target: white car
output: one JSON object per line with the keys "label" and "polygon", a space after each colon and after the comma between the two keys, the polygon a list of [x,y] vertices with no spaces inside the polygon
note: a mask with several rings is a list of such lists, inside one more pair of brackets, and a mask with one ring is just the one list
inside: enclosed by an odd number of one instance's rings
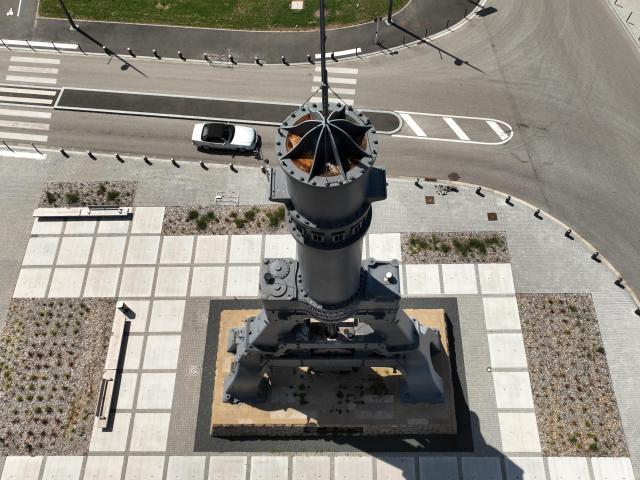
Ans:
{"label": "white car", "polygon": [[256,146],[259,137],[253,128],[225,123],[199,123],[194,126],[192,136],[192,141],[195,146],[205,149],[214,149],[235,150],[241,152],[252,151]]}

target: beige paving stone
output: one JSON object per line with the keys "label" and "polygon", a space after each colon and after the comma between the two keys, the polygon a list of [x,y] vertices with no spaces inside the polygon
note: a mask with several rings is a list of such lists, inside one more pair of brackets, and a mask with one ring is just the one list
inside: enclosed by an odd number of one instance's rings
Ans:
{"label": "beige paving stone", "polygon": [[334,480],[373,480],[373,465],[372,458],[368,456],[336,456],[334,460]]}
{"label": "beige paving stone", "polygon": [[296,258],[296,241],[289,233],[284,235],[266,235],[265,237],[264,258]]}
{"label": "beige paving stone", "polygon": [[87,458],[83,480],[120,480],[122,472],[124,457],[122,456],[98,456],[92,455]]}
{"label": "beige paving stone", "polygon": [[65,223],[64,219],[52,218],[54,219],[46,218],[35,218],[33,226],[31,232],[32,235],[60,235],[62,232]]}
{"label": "beige paving stone", "polygon": [[126,241],[126,237],[122,236],[108,236],[106,237],[97,237],[95,241],[91,260],[91,264],[96,265],[120,265],[122,262]]}
{"label": "beige paving stone", "polygon": [[133,265],[139,265],[156,264],[160,240],[160,236],[133,236],[129,238],[125,263]]}
{"label": "beige paving stone", "polygon": [[171,413],[146,413],[138,412],[135,414],[129,450],[132,452],[152,452],[165,451],[167,440]]}
{"label": "beige paving stone", "polygon": [[155,300],[152,307],[148,330],[150,332],[181,332],[182,326],[186,302],[185,300]]}
{"label": "beige paving stone", "polygon": [[226,263],[227,255],[228,235],[214,235],[212,236],[198,236],[197,241],[195,259],[195,264],[204,263],[217,263],[222,264]]}
{"label": "beige paving stone", "polygon": [[119,297],[150,297],[152,291],[155,268],[153,267],[126,267],[123,270],[119,293]]}
{"label": "beige paving stone", "polygon": [[86,268],[55,268],[53,274],[48,296],[50,298],[76,298],[80,296]]}
{"label": "beige paving stone", "polygon": [[251,459],[250,480],[288,480],[288,458],[285,456],[252,456]]}
{"label": "beige paving stone", "polygon": [[331,472],[330,457],[326,456],[318,456],[314,455],[310,456],[304,455],[295,455],[292,460],[292,480],[330,480]]}
{"label": "beige paving stone", "polygon": [[219,297],[223,295],[224,279],[224,274],[225,268],[221,266],[206,267],[196,266],[193,269],[190,291],[190,297]]}
{"label": "beige paving stone", "polygon": [[90,251],[93,240],[93,237],[75,237],[63,237],[61,243],[56,262],[56,265],[86,265],[88,261]]}
{"label": "beige paving stone", "polygon": [[133,221],[131,229],[131,233],[136,234],[140,233],[143,234],[157,234],[161,233],[165,207],[136,207],[133,216]]}
{"label": "beige paving stone", "polygon": [[189,278],[190,267],[159,267],[156,282],[155,291],[154,293],[155,297],[186,297]]}
{"label": "beige paving stone", "polygon": [[204,476],[206,457],[202,456],[170,456],[168,462],[166,480],[202,480]]}
{"label": "beige paving stone", "polygon": [[399,456],[397,457],[383,457],[376,460],[377,480],[415,480],[416,476],[415,469],[415,456]]}
{"label": "beige paving stone", "polygon": [[51,273],[51,268],[24,268],[20,270],[13,296],[15,298],[44,298]]}
{"label": "beige paving stone", "polygon": [[248,264],[252,263],[256,264],[260,262],[262,242],[262,235],[232,235],[230,248],[229,263],[244,263]]}
{"label": "beige paving stone", "polygon": [[259,266],[228,266],[226,292],[226,296],[231,297],[257,297],[259,292]]}
{"label": "beige paving stone", "polygon": [[128,457],[128,458],[124,480],[162,480],[165,458],[162,456],[137,456],[133,455]]}
{"label": "beige paving stone", "polygon": [[100,220],[98,227],[98,234],[117,234],[128,233],[131,224],[131,220],[126,219],[126,220],[114,218],[115,219],[104,219]]}
{"label": "beige paving stone", "polygon": [[210,462],[208,480],[245,480],[247,467],[247,457],[242,455],[234,456],[221,456],[215,455],[210,458]]}
{"label": "beige paving stone", "polygon": [[113,416],[113,426],[111,430],[103,430],[97,426],[97,420],[94,421],[90,444],[89,451],[94,452],[124,452],[126,449],[127,437],[131,418],[131,414],[127,412],[116,412]]}
{"label": "beige paving stone", "polygon": [[92,297],[106,297],[110,298],[116,296],[118,280],[120,272],[120,268],[89,268],[83,296],[87,298]]}
{"label": "beige paving stone", "polygon": [[186,264],[191,263],[192,252],[194,241],[194,236],[163,236],[161,256],[160,259],[160,263],[167,264]]}
{"label": "beige paving stone", "polygon": [[56,252],[60,237],[31,237],[28,242],[25,254],[23,260],[23,265],[31,266],[32,265],[49,266],[53,265]]}
{"label": "beige paving stone", "polygon": [[67,219],[65,228],[64,233],[65,235],[94,234],[98,220],[82,218],[84,219]]}
{"label": "beige paving stone", "polygon": [[137,402],[136,406],[137,410],[156,410],[171,409],[173,399],[175,380],[175,373],[158,373],[146,372],[141,374],[140,379],[140,383]]}
{"label": "beige paving stone", "polygon": [[83,461],[83,456],[49,456],[46,458],[44,470],[42,476],[42,480],[79,480]]}
{"label": "beige paving stone", "polygon": [[28,456],[8,456],[5,461],[0,480],[37,480],[39,475],[43,457],[39,456],[30,457]]}
{"label": "beige paving stone", "polygon": [[149,335],[147,339],[145,352],[143,369],[148,370],[164,370],[177,368],[177,365],[181,339],[180,335]]}

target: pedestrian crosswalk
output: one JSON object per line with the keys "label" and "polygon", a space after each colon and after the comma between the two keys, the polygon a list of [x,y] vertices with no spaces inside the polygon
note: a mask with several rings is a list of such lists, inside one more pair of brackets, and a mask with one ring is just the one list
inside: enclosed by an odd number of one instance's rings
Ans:
{"label": "pedestrian crosswalk", "polygon": [[13,55],[10,59],[8,71],[5,77],[6,83],[0,85],[0,139],[7,142],[47,143],[52,112],[47,110],[52,108],[59,93],[59,89],[55,87],[61,59],[45,57],[38,55]]}
{"label": "pedestrian crosswalk", "polygon": [[[338,103],[342,102],[347,105],[353,105],[355,100],[358,69],[354,68],[327,67],[328,81],[330,87],[329,96],[331,102]],[[311,90],[313,95],[310,99],[311,102],[317,103],[321,103],[321,95],[320,88],[322,84],[321,73],[321,67],[316,65],[313,80],[313,84]]]}

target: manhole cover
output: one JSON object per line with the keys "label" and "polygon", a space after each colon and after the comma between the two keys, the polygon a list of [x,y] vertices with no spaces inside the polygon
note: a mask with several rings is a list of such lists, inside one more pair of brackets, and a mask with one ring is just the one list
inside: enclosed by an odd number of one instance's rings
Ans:
{"label": "manhole cover", "polygon": [[489,212],[487,213],[488,221],[497,221],[498,217],[497,218],[497,213],[493,212]]}
{"label": "manhole cover", "polygon": [[435,203],[435,199],[434,196],[425,196],[425,203],[429,205],[431,205]]}

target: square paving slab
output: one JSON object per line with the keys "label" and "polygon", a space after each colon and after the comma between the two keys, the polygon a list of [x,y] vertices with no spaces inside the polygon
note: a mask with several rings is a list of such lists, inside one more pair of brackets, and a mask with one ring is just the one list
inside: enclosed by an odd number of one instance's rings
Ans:
{"label": "square paving slab", "polygon": [[544,461],[542,457],[505,457],[506,480],[547,480],[546,474],[544,466]]}
{"label": "square paving slab", "polygon": [[251,263],[255,264],[260,262],[261,257],[262,239],[262,235],[232,235],[231,239],[229,263]]}
{"label": "square paving slab", "polygon": [[155,300],[152,307],[148,331],[151,332],[181,332],[182,326],[186,301],[184,300]]}
{"label": "square paving slab", "polygon": [[292,480],[330,480],[331,472],[330,457],[324,456],[307,456],[299,455],[292,458]]}
{"label": "square paving slab", "polygon": [[120,480],[122,472],[124,457],[122,456],[89,456],[87,459],[83,480]]}
{"label": "square paving slab", "polygon": [[378,234],[371,234],[368,236],[369,252],[369,257],[374,257],[376,260],[389,261],[394,259],[402,263],[401,243],[401,237],[400,233],[382,233]]}
{"label": "square paving slab", "polygon": [[136,207],[133,216],[131,231],[134,234],[157,234],[161,233],[165,207]]}
{"label": "square paving slab", "polygon": [[483,305],[485,321],[487,330],[520,330],[521,328],[517,301],[514,295],[507,297],[483,297]]}
{"label": "square paving slab", "polygon": [[154,295],[157,297],[186,297],[188,286],[190,267],[159,267]]}
{"label": "square paving slab", "polygon": [[140,383],[136,408],[139,410],[147,409],[160,410],[164,409],[166,410],[171,409],[173,399],[175,379],[175,373],[155,373],[147,372],[140,375]]}
{"label": "square paving slab", "polygon": [[93,237],[63,237],[61,243],[56,264],[59,265],[83,265],[87,264],[91,247],[93,241]]}
{"label": "square paving slab", "polygon": [[49,298],[76,298],[80,296],[86,268],[56,268],[54,271],[48,295]]}
{"label": "square paving slab", "polygon": [[511,294],[515,293],[512,274],[511,265],[509,264],[478,264],[478,269],[482,294]]}
{"label": "square paving slab", "polygon": [[127,249],[126,264],[156,264],[160,238],[159,236],[133,236],[129,238],[129,243]]}
{"label": "square paving slab", "polygon": [[547,459],[549,470],[549,480],[589,480],[590,476],[587,459],[582,457],[551,457]]}
{"label": "square paving slab", "polygon": [[247,460],[247,456],[212,456],[210,459],[208,480],[246,480]]}
{"label": "square paving slab", "polygon": [[126,237],[122,236],[110,236],[106,237],[96,237],[91,260],[92,265],[120,265],[122,262],[126,241]]}
{"label": "square paving slab", "polygon": [[488,338],[491,361],[491,366],[495,368],[527,368],[527,363],[522,334],[518,333],[501,333],[497,334],[488,334]]}
{"label": "square paving slab", "polygon": [[462,457],[462,471],[464,480],[502,480],[502,474],[501,461],[499,457]]}
{"label": "square paving slab", "polygon": [[163,236],[162,249],[160,260],[160,263],[167,264],[186,264],[191,263],[192,252],[193,248],[194,238],[193,236]]}
{"label": "square paving slab", "polygon": [[253,456],[251,459],[250,480],[288,480],[288,457],[284,456]]}
{"label": "square paving slab", "polygon": [[439,272],[439,268],[437,264],[419,265],[405,264],[406,286],[406,293],[409,295],[436,295],[441,293],[440,277]]}
{"label": "square paving slab", "polygon": [[415,457],[411,455],[412,456],[392,457],[383,457],[376,460],[377,480],[416,480],[415,465]]}
{"label": "square paving slab", "polygon": [[83,456],[49,456],[46,460],[42,478],[42,480],[79,480],[83,461]]}
{"label": "square paving slab", "polygon": [[284,235],[265,235],[265,245],[264,258],[296,258],[296,240],[291,235],[288,234]]}
{"label": "square paving slab", "polygon": [[373,480],[373,461],[371,457],[367,456],[336,456],[334,460],[334,480]]}
{"label": "square paving slab", "polygon": [[166,480],[198,480],[203,479],[205,468],[206,457],[202,456],[174,456],[169,457],[166,478]]}
{"label": "square paving slab", "polygon": [[128,233],[131,224],[131,220],[113,219],[107,219],[109,218],[100,220],[98,227],[98,234],[117,234]]}
{"label": "square paving slab", "polygon": [[1,480],[38,480],[38,478],[43,458],[40,456],[33,457],[25,456],[10,456],[6,458],[2,473]]}
{"label": "square paving slab", "polygon": [[198,266],[193,268],[190,292],[190,297],[219,297],[223,295],[224,285],[224,279],[225,267],[221,266],[205,267]]}
{"label": "square paving slab", "polygon": [[164,465],[165,460],[163,456],[129,456],[126,467],[125,480],[161,480],[163,475]]}
{"label": "square paving slab", "polygon": [[139,412],[135,414],[129,450],[133,452],[142,452],[146,451],[150,452],[165,451],[171,413],[143,413]]}
{"label": "square paving slab", "polygon": [[476,280],[475,265],[471,264],[442,264],[443,286],[444,294],[477,294],[477,285]]}
{"label": "square paving slab", "polygon": [[122,277],[119,292],[119,297],[150,297],[152,291],[155,268],[153,267],[128,267],[123,269]]}
{"label": "square paving slab", "polygon": [[59,237],[31,237],[28,242],[25,254],[23,261],[23,265],[41,265],[48,266],[53,265],[56,252],[59,241]]}
{"label": "square paving slab", "polygon": [[14,298],[44,298],[51,273],[51,268],[24,268],[20,270],[14,292]]}
{"label": "square paving slab", "polygon": [[92,452],[125,452],[131,417],[131,413],[125,412],[116,412],[113,416],[113,426],[111,431],[104,431],[98,427],[95,421],[93,428],[89,450]]}
{"label": "square paving slab", "polygon": [[629,458],[612,458],[600,457],[591,459],[594,476],[594,480],[634,480],[634,475],[632,465]]}
{"label": "square paving slab", "polygon": [[502,441],[502,448],[504,453],[516,452],[537,453],[541,452],[541,449],[535,413],[507,412],[498,412],[499,423]]}
{"label": "square paving slab", "polygon": [[528,372],[492,372],[493,378],[497,405],[498,409],[533,409],[534,405]]}
{"label": "square paving slab", "polygon": [[67,219],[67,220],[64,232],[65,235],[76,235],[81,234],[90,235],[94,233],[97,225],[97,220],[91,219]]}
{"label": "square paving slab", "polygon": [[33,225],[31,233],[33,235],[61,235],[65,221],[62,219],[36,218]]}
{"label": "square paving slab", "polygon": [[120,272],[120,268],[90,268],[88,271],[83,297],[115,297],[117,292],[117,286]]}
{"label": "square paving slab", "polygon": [[458,466],[457,457],[435,457],[421,456],[419,458],[420,480],[459,480]]}
{"label": "square paving slab", "polygon": [[226,263],[227,255],[227,251],[228,235],[215,235],[213,236],[198,236],[196,246],[195,263],[215,263],[222,264]]}
{"label": "square paving slab", "polygon": [[226,296],[241,297],[257,297],[259,293],[259,266],[230,266],[228,268],[226,290]]}
{"label": "square paving slab", "polygon": [[176,369],[177,367],[180,344],[181,339],[180,335],[149,335],[147,338],[143,369],[157,370],[172,369]]}

